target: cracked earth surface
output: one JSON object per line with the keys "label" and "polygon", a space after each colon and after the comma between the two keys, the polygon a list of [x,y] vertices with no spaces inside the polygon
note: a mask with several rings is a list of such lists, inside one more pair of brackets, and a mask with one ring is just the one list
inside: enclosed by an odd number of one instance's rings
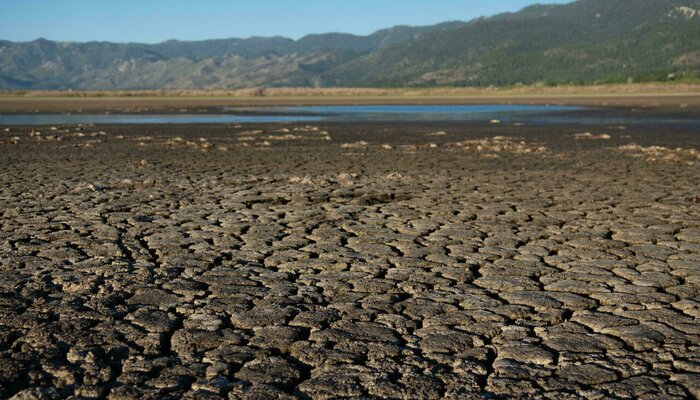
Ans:
{"label": "cracked earth surface", "polygon": [[284,127],[98,127],[14,128],[0,134],[0,396],[22,399],[106,397],[112,399],[190,398],[271,399],[381,398],[386,399],[551,398],[555,399],[638,398],[684,399],[700,396],[700,177],[697,135],[659,151],[665,140],[627,130],[586,133],[562,129],[539,135],[540,128],[336,126],[310,127],[292,125]]}

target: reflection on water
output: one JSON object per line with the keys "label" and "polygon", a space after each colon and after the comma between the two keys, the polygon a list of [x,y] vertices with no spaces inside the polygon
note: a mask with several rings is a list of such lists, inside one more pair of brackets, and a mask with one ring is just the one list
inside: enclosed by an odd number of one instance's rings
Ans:
{"label": "reflection on water", "polygon": [[593,113],[576,113],[587,108],[568,106],[525,105],[385,105],[377,106],[358,105],[352,106],[259,107],[255,108],[227,108],[216,114],[78,114],[72,115],[48,114],[0,115],[0,125],[57,125],[80,124],[181,124],[315,122],[321,121],[334,122],[417,122],[421,121],[434,122],[487,122],[497,119],[503,123],[520,123],[540,125],[557,124],[573,124],[600,125],[655,123],[670,124],[676,126],[700,127],[700,119],[681,119],[637,117],[613,117],[597,116]]}

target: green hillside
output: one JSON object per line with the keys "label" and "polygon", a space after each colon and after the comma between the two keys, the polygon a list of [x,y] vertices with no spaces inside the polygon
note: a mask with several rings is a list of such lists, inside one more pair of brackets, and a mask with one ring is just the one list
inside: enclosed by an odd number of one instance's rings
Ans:
{"label": "green hillside", "polygon": [[478,86],[547,83],[585,84],[589,83],[658,80],[698,75],[700,68],[700,0],[580,0],[565,5],[535,5],[516,12],[465,22],[452,22],[426,27],[400,26],[379,31],[367,36],[333,33],[307,36],[296,41],[282,37],[214,40],[195,42],[170,41],[154,45],[95,42],[85,43],[54,42],[42,39],[26,43],[0,42],[0,89],[175,89],[295,86]]}
{"label": "green hillside", "polygon": [[515,14],[507,14],[487,19],[480,19],[460,28],[428,34],[402,45],[383,49],[359,58],[328,72],[326,79],[331,84],[382,86],[411,85],[504,85],[518,83],[556,82],[587,83],[603,81],[665,77],[672,73],[697,71],[700,66],[700,15],[690,16],[683,13],[684,7],[700,10],[700,1],[656,0],[582,0],[571,4],[560,6],[533,6]]}

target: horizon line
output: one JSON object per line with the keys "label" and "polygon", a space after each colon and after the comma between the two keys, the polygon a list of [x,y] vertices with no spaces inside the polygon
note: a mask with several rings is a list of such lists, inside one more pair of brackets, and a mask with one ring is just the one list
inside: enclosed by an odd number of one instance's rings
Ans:
{"label": "horizon line", "polygon": [[347,32],[336,31],[308,33],[296,39],[294,38],[282,35],[273,35],[269,36],[261,35],[255,35],[244,37],[215,37],[204,39],[185,39],[171,38],[155,42],[139,41],[128,41],[124,42],[107,40],[90,40],[86,41],[74,40],[60,40],[48,38],[41,36],[31,40],[20,41],[16,41],[0,38],[0,41],[22,44],[23,43],[30,43],[40,41],[46,41],[58,43],[76,43],[80,44],[91,43],[133,44],[155,45],[164,44],[170,42],[188,42],[192,43],[197,42],[232,40],[271,39],[286,39],[295,42],[300,41],[308,37],[313,36],[334,35],[332,34],[360,37],[368,37],[380,32],[402,27],[409,28],[421,28],[453,23],[460,23],[465,24],[484,19],[488,19],[494,16],[509,13],[500,13],[489,16],[481,16],[468,20],[448,20],[432,24],[422,25],[400,24],[375,30],[367,34],[359,34]]}

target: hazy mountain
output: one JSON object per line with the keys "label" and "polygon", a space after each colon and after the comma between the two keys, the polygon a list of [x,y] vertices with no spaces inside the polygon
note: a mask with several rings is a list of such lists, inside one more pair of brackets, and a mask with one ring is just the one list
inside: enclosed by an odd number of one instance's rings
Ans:
{"label": "hazy mountain", "polygon": [[296,41],[282,37],[214,40],[191,42],[174,40],[152,45],[131,43],[125,44],[101,42],[77,43],[55,42],[42,39],[24,43],[0,41],[0,89],[102,89],[231,88],[258,86],[420,86],[443,85],[504,85],[518,83],[554,82],[583,83],[665,78],[669,75],[697,74],[700,69],[700,0],[581,0],[564,5],[535,5],[519,11],[466,22],[452,22],[426,27],[397,26],[365,36],[336,33],[309,35]]}
{"label": "hazy mountain", "polygon": [[402,45],[378,50],[337,68],[327,77],[329,84],[408,85],[478,85],[524,83],[547,81],[585,82],[626,79],[630,77],[663,76],[679,71],[697,70],[700,66],[700,16],[688,10],[700,10],[700,0],[582,0],[568,5],[531,6],[518,13],[480,19],[461,27],[425,35]]}

